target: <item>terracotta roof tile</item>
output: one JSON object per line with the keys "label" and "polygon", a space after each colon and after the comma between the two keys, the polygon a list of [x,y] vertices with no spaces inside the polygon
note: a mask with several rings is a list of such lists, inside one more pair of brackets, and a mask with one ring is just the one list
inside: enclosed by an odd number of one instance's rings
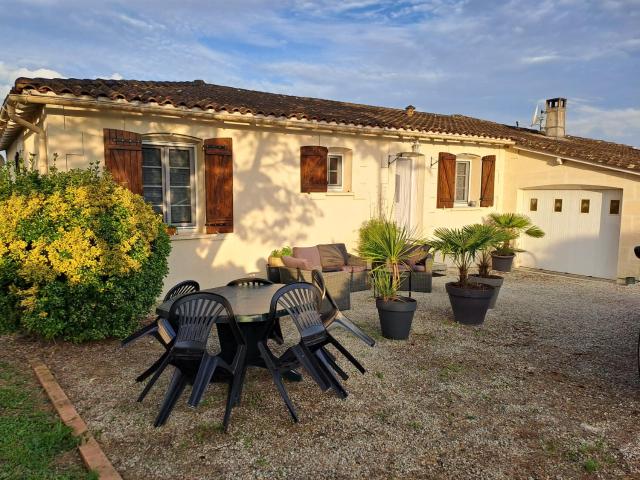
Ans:
{"label": "terracotta roof tile", "polygon": [[78,96],[103,97],[115,100],[138,101],[144,103],[172,104],[177,107],[195,108],[259,115],[332,122],[343,124],[400,129],[437,133],[456,134],[512,140],[520,147],[591,162],[595,164],[626,169],[640,169],[640,149],[610,142],[572,136],[559,139],[548,137],[539,131],[515,127],[461,115],[445,115],[415,111],[411,116],[405,110],[335,101],[262,92],[209,84],[199,80],[188,82],[139,81],[131,80],[18,78],[11,93],[19,94],[26,90],[36,90],[43,93],[68,94]]}

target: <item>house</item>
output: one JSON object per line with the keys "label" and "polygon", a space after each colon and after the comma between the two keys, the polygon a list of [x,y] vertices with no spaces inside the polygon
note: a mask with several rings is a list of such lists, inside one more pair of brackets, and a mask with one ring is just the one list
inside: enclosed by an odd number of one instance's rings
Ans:
{"label": "house", "polygon": [[398,219],[427,235],[437,226],[457,226],[480,221],[490,212],[518,211],[527,214],[548,233],[544,239],[521,242],[529,252],[520,256],[520,265],[625,281],[640,276],[640,264],[633,255],[633,247],[640,242],[640,149],[613,143],[565,135],[566,99],[548,99],[544,131],[514,127],[459,115],[441,115],[416,111],[414,107],[396,109],[260,92],[208,84],[202,81],[176,82],[19,78],[4,101],[0,122],[0,150],[6,150],[8,161],[32,157],[37,168],[43,170],[56,153],[58,169],[84,167],[95,161],[102,161],[120,183],[141,194],[180,231],[173,239],[168,285],[190,277],[206,285],[218,284],[250,272],[263,272],[269,251],[285,245],[311,245],[341,241],[354,248],[359,224],[379,210],[391,208]]}

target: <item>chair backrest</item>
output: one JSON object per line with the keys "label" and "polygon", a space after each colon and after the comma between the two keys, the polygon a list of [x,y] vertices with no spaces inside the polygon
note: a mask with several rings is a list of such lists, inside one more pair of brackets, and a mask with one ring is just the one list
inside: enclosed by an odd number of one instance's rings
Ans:
{"label": "chair backrest", "polygon": [[164,298],[165,302],[178,296],[187,294],[199,291],[200,289],[199,283],[193,280],[187,280],[177,284],[168,291]]}
{"label": "chair backrest", "polygon": [[172,305],[169,312],[169,322],[177,326],[175,347],[179,349],[200,350],[204,351],[212,328],[222,315],[226,318],[237,344],[245,344],[244,339],[237,324],[231,305],[225,298],[217,294],[208,292],[194,292],[178,298]]}
{"label": "chair backrest", "polygon": [[321,300],[320,292],[316,286],[308,283],[294,283],[285,286],[279,289],[272,298],[270,308],[270,315],[272,319],[276,318],[277,313],[283,310],[287,312],[292,319],[305,343],[311,343],[322,340],[326,337],[326,331],[324,327],[319,309]]}
{"label": "chair backrest", "polygon": [[338,305],[332,297],[330,293],[326,288],[325,282],[322,273],[318,270],[312,270],[312,279],[313,285],[319,289],[321,293],[321,299],[327,299],[333,310],[339,310]]}
{"label": "chair backrest", "polygon": [[242,278],[234,280],[228,283],[227,286],[238,286],[255,287],[267,285],[271,285],[274,283],[266,279],[261,278],[245,277],[247,278]]}

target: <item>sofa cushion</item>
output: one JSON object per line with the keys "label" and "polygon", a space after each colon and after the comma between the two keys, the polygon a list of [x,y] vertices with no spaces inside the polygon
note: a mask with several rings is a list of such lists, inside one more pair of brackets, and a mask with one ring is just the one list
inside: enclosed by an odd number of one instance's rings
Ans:
{"label": "sofa cushion", "polygon": [[321,269],[322,265],[319,252],[317,247],[293,247],[293,257],[306,260],[311,269]]}
{"label": "sofa cushion", "polygon": [[[345,264],[347,263],[343,252],[339,246],[340,244],[324,244],[316,246],[319,253],[323,271],[340,271]],[[345,244],[341,244],[343,248]],[[346,247],[343,251],[346,252]]]}
{"label": "sofa cushion", "polygon": [[297,258],[289,256],[283,256],[282,259],[283,262],[286,267],[291,268],[305,270],[312,270],[312,267],[306,259],[302,258]]}
{"label": "sofa cushion", "polygon": [[426,259],[430,256],[428,248],[423,247],[425,246],[419,245],[421,246],[415,246],[411,248],[407,259],[407,263],[410,267],[414,268],[416,265],[423,264]]}

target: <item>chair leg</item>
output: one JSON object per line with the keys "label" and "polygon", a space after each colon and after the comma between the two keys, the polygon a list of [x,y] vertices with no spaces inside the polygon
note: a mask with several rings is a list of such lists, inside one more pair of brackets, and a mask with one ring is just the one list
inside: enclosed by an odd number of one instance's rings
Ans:
{"label": "chair leg", "polygon": [[164,424],[170,415],[177,401],[186,387],[187,379],[178,368],[176,368],[159,413],[155,421],[154,426],[157,427],[164,425]]}
{"label": "chair leg", "polygon": [[344,380],[348,380],[349,376],[336,362],[334,357],[327,351],[323,348],[322,348],[315,352],[317,357],[323,356],[326,361],[333,370]]}
{"label": "chair leg", "polygon": [[326,391],[331,385],[330,380],[324,372],[322,372],[317,362],[313,362],[312,353],[300,345],[297,345],[290,348],[298,361],[311,376],[318,385],[322,391]]}
{"label": "chair leg", "polygon": [[326,371],[326,373],[329,377],[333,388],[341,399],[344,399],[349,395],[339,381],[332,372],[330,364],[328,363],[326,359],[323,355],[321,349],[316,352],[319,353],[319,358],[323,366]]}
{"label": "chair leg", "polygon": [[156,371],[169,354],[169,351],[165,351],[148,369],[143,372],[136,378],[136,382],[141,382],[145,380],[152,374]]}
{"label": "chair leg", "polygon": [[206,389],[209,385],[216,369],[219,363],[219,359],[216,355],[212,357],[206,354],[205,354],[202,359],[194,381],[191,395],[188,401],[188,405],[192,407],[197,407],[199,404]]}
{"label": "chair leg", "polygon": [[246,354],[242,354],[238,366],[233,374],[233,377],[229,384],[226,406],[223,422],[224,431],[226,434],[229,423],[232,410],[235,405],[239,404],[240,395],[241,393],[242,383],[244,380],[244,374],[246,371]]}
{"label": "chair leg", "polygon": [[271,338],[273,338],[278,344],[282,345],[284,342],[283,335],[279,319],[276,319],[271,334]]}
{"label": "chair leg", "polygon": [[360,339],[365,343],[371,347],[375,346],[375,340],[368,335],[364,332],[358,327],[349,319],[341,313],[340,313],[334,321],[337,324],[353,334]]}
{"label": "chair leg", "polygon": [[138,398],[137,402],[142,402],[146,396],[153,385],[155,384],[159,377],[165,369],[168,364],[171,356],[169,351],[167,355],[160,365],[156,371],[153,376],[145,386],[143,390]]}
{"label": "chair leg", "polygon": [[276,367],[270,354],[267,350],[267,347],[261,342],[258,343],[258,348],[265,364],[271,373],[275,384],[282,398],[285,403],[294,422],[298,423],[298,417],[295,408],[290,399],[283,383],[281,374]]}
{"label": "chair leg", "polygon": [[157,326],[157,320],[152,323],[140,329],[121,341],[121,347],[125,347],[129,345],[145,335],[152,334],[157,331],[158,327]]}
{"label": "chair leg", "polygon": [[236,393],[235,391],[235,396],[234,400],[236,405],[240,405],[242,396],[243,388],[248,367],[245,360],[239,368],[240,370],[238,374],[239,376],[239,383]]}
{"label": "chair leg", "polygon": [[332,345],[355,366],[363,375],[366,371],[356,358],[338,342],[334,337],[329,334],[327,334],[329,340]]}

